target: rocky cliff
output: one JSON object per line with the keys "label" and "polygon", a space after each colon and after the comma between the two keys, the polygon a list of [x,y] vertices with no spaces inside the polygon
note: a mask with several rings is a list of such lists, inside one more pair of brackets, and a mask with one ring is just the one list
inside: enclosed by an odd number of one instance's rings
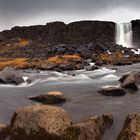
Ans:
{"label": "rocky cliff", "polygon": [[27,68],[46,70],[55,70],[59,71],[64,70],[71,70],[84,69],[86,66],[86,69],[97,69],[97,67],[89,67],[91,61],[100,66],[106,64],[119,65],[123,65],[135,63],[140,62],[140,56],[136,54],[138,53],[137,50],[131,50],[130,48],[126,48],[120,45],[115,44],[115,23],[111,22],[99,21],[78,21],[80,22],[75,22],[68,24],[61,22],[55,22],[49,23],[45,25],[41,25],[26,27],[15,27],[10,30],[7,30],[0,33],[0,69],[3,69],[8,66],[13,67],[17,69],[29,69]]}
{"label": "rocky cliff", "polygon": [[68,24],[66,24],[62,22],[55,22],[49,23],[45,25],[34,26],[26,27],[15,27],[10,30],[8,30],[1,32],[1,38],[11,39],[14,38],[21,38],[33,40],[41,40],[46,41],[51,44],[84,44],[92,42],[97,42],[103,44],[110,44],[115,43],[115,23],[111,22],[99,21],[78,21],[80,22],[75,22]]}
{"label": "rocky cliff", "polygon": [[133,37],[133,44],[136,48],[140,48],[140,20],[135,20],[131,21],[132,23]]}

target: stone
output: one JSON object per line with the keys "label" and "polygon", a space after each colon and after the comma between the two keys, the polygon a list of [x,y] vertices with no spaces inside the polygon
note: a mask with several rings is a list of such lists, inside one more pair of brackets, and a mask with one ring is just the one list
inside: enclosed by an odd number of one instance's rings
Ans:
{"label": "stone", "polygon": [[107,96],[122,96],[126,94],[125,90],[123,88],[117,87],[107,87],[109,88],[105,88],[98,91],[100,94]]}
{"label": "stone", "polygon": [[78,123],[68,127],[65,131],[64,134],[64,140],[101,140],[104,133],[107,128],[110,128],[113,123],[113,116],[108,114],[106,115],[92,117],[88,119],[82,121]]}
{"label": "stone", "polygon": [[4,124],[0,124],[0,139],[3,140],[4,140],[10,136],[10,129],[9,125]]}
{"label": "stone", "polygon": [[46,94],[39,95],[37,96],[31,97],[28,99],[32,100],[45,104],[55,104],[62,103],[66,101],[66,99],[65,95],[61,92],[53,91],[55,92],[49,92]]}
{"label": "stone", "polygon": [[129,114],[126,119],[124,123],[123,129],[121,131],[117,139],[118,140],[140,140],[140,114],[138,113],[131,113],[133,114]]}
{"label": "stone", "polygon": [[137,89],[138,91],[138,86],[140,83],[140,73],[138,72],[132,72],[128,74],[125,74],[125,75],[121,77],[119,81],[121,82],[121,85],[119,85],[123,88],[136,91]]}
{"label": "stone", "polygon": [[18,85],[24,83],[25,82],[21,74],[14,69],[12,68],[7,68],[9,67],[6,68],[2,71],[0,73],[0,83],[9,84],[14,84]]}
{"label": "stone", "polygon": [[11,121],[10,128],[11,126],[11,135],[10,140],[61,140],[62,137],[61,136],[67,127],[71,125],[72,123],[70,116],[61,108],[53,106],[43,105],[31,105],[33,106],[28,106],[17,110],[13,115]]}
{"label": "stone", "polygon": [[85,69],[87,71],[91,71],[99,69],[97,66],[86,66]]}

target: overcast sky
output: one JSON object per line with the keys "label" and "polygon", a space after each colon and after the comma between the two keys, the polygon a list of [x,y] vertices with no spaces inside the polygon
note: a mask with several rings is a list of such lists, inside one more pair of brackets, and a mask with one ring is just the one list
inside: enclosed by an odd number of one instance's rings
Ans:
{"label": "overcast sky", "polygon": [[67,23],[77,20],[109,20],[117,22],[128,22],[132,20],[132,19],[136,19],[140,18],[140,0],[0,0],[0,30],[9,29],[14,26],[20,25],[21,26],[25,25],[46,24],[47,22],[54,21],[63,21]]}

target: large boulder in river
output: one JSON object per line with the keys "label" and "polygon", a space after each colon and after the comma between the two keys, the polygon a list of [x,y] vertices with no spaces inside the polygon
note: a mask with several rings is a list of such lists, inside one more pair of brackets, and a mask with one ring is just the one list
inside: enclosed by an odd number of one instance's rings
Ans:
{"label": "large boulder in river", "polygon": [[92,117],[88,119],[84,120],[77,124],[73,125],[69,127],[68,127],[64,133],[64,140],[101,140],[106,128],[109,128],[113,123],[113,119],[112,115],[101,115],[103,116],[98,116]]}
{"label": "large boulder in river", "polygon": [[138,113],[133,113],[129,115],[128,115],[126,119],[122,130],[117,139],[118,140],[140,140],[140,114]]}
{"label": "large boulder in river", "polygon": [[44,105],[33,105],[35,106],[31,106],[25,107],[16,111],[13,116],[11,120],[11,136],[10,140],[60,140],[62,134],[67,127],[71,125],[71,120],[68,114],[62,109],[57,107]]}
{"label": "large boulder in river", "polygon": [[56,104],[61,103],[66,101],[66,97],[65,97],[64,93],[55,91],[53,92],[49,92],[46,94],[39,95],[37,96],[31,97],[28,99],[32,100],[45,104]]}
{"label": "large boulder in river", "polygon": [[107,87],[109,88],[104,88],[98,91],[100,93],[103,95],[108,96],[121,96],[126,94],[125,90],[123,88],[115,87]]}
{"label": "large boulder in river", "polygon": [[119,79],[119,80],[121,83],[121,85],[119,85],[123,88],[133,90],[138,90],[138,85],[140,85],[140,72],[132,72],[128,74],[126,74]]}
{"label": "large boulder in river", "polygon": [[14,84],[18,85],[25,82],[21,74],[14,69],[12,68],[7,67],[9,68],[6,68],[2,71],[0,73],[0,83],[9,84]]}

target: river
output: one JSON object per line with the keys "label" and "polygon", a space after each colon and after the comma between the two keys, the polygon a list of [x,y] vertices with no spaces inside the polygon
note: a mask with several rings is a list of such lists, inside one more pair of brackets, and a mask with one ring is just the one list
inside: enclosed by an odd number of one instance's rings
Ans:
{"label": "river", "polygon": [[29,97],[49,92],[50,91],[59,91],[64,92],[67,97],[67,102],[58,106],[63,107],[67,111],[68,111],[72,118],[75,122],[80,120],[86,117],[96,115],[101,115],[105,113],[111,113],[114,117],[114,121],[113,125],[110,130],[106,131],[103,140],[115,140],[117,136],[123,125],[124,120],[129,113],[136,112],[140,112],[140,91],[133,93],[129,93],[124,96],[118,97],[108,97],[101,95],[97,92],[100,88],[108,86],[118,86],[119,84],[118,79],[123,75],[131,71],[140,69],[140,64],[134,64],[134,65],[114,67],[117,68],[112,70],[104,67],[98,70],[92,71],[85,71],[85,70],[66,72],[62,73],[56,72],[42,72],[38,73],[34,71],[30,71],[28,70],[21,73],[26,77],[30,77],[32,79],[32,83],[28,85],[26,84],[21,85],[17,86],[9,85],[0,85],[0,123],[9,123],[11,117],[13,113],[17,108],[36,103],[36,102],[31,101],[26,97]]}

